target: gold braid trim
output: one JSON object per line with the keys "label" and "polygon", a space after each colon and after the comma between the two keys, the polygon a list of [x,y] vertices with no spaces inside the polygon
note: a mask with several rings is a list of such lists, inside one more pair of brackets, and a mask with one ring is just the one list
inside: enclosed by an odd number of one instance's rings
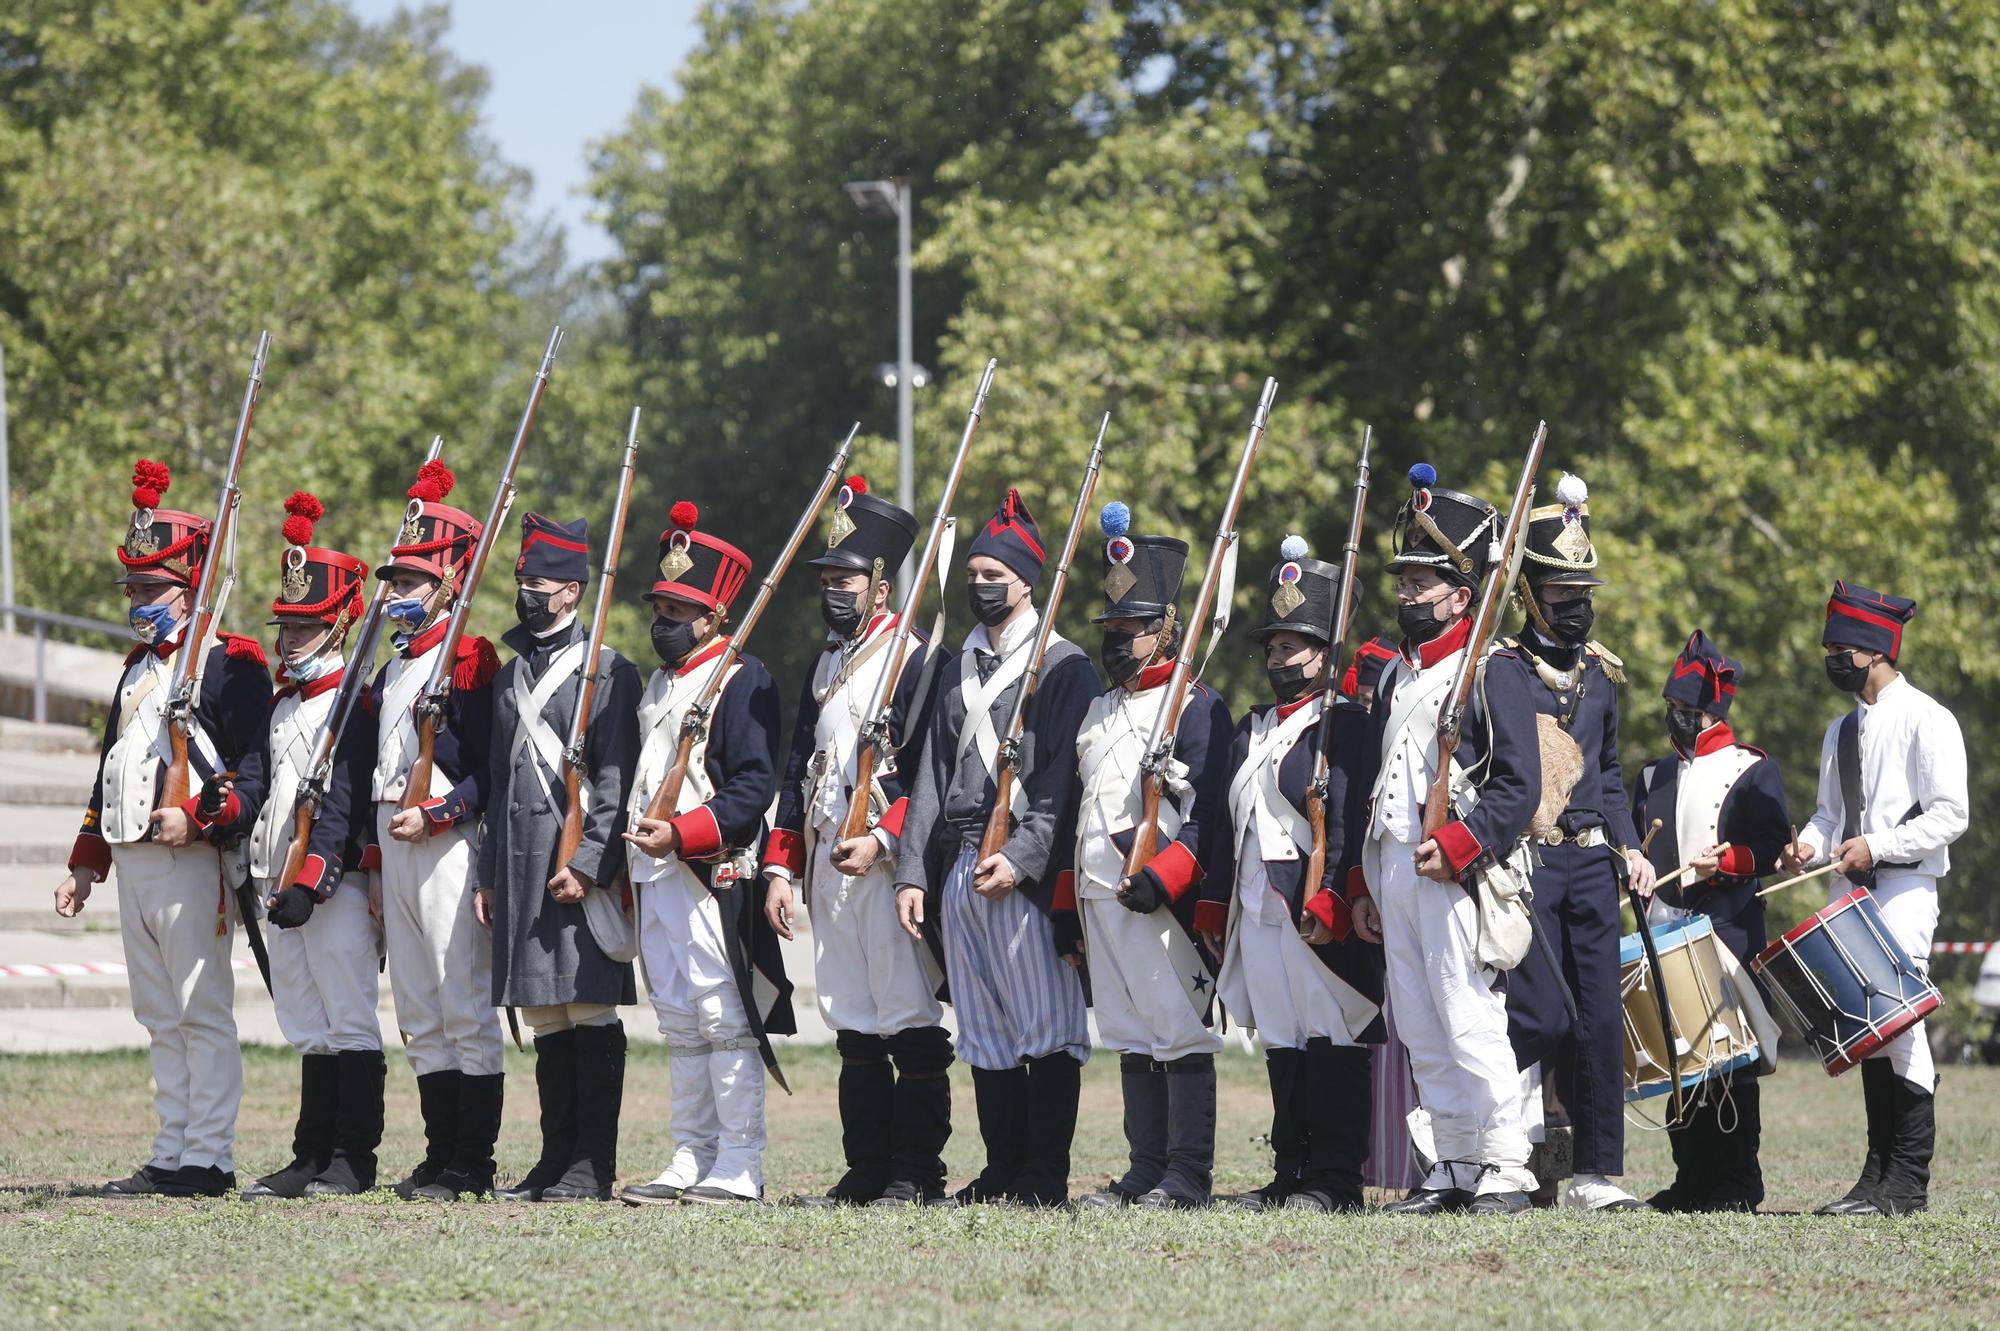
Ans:
{"label": "gold braid trim", "polygon": [[1597,658],[1607,678],[1615,684],[1624,684],[1627,678],[1622,659],[1611,653],[1598,641],[1590,640],[1585,645],[1586,653]]}
{"label": "gold braid trim", "polygon": [[1412,521],[1443,550],[1462,574],[1471,574],[1474,562],[1454,543],[1449,539],[1429,516],[1427,511],[1411,507]]}

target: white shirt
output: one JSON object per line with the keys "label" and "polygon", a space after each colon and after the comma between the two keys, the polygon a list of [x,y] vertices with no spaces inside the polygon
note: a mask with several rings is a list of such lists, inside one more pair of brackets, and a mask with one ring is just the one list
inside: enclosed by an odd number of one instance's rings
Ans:
{"label": "white shirt", "polygon": [[[1875,703],[1859,702],[1859,761],[1862,789],[1861,833],[1876,863],[1914,863],[1914,872],[1936,878],[1949,870],[1948,846],[1967,830],[1969,802],[1966,752],[1959,723],[1947,709],[1899,675],[1880,691]],[[1841,718],[1826,729],[1820,757],[1817,809],[1798,839],[1819,857],[1840,843],[1846,816],[1839,771],[1838,740]],[[1921,806],[1922,813],[1902,822],[1911,806]]]}

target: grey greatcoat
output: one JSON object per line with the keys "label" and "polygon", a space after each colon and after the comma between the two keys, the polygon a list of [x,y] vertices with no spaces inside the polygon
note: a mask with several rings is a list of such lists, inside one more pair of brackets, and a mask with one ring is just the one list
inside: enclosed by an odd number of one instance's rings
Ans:
{"label": "grey greatcoat", "polygon": [[[501,639],[516,654],[495,681],[489,798],[477,856],[476,883],[493,891],[493,999],[497,1006],[548,1006],[570,1003],[632,1004],[636,1001],[633,966],[608,959],[593,938],[582,905],[557,903],[548,891],[566,803],[562,771],[543,769],[554,803],[531,765],[541,763],[532,743],[516,743],[521,725],[516,683],[524,676],[531,691],[563,650],[586,636],[581,621],[540,641],[518,626]],[[639,673],[632,662],[608,648],[602,650],[585,747],[586,810],[582,840],[570,866],[603,888],[619,891],[627,861],[621,835],[640,746],[636,713],[642,690]],[[559,745],[568,742],[581,674],[573,673],[541,707]]]}

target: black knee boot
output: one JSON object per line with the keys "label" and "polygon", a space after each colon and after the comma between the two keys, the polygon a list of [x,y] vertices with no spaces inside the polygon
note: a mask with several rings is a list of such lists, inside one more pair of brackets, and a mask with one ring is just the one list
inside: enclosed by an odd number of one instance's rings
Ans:
{"label": "black knee boot", "polygon": [[338,1062],[334,1054],[310,1054],[302,1056],[300,1102],[292,1146],[293,1157],[287,1167],[258,1179],[241,1192],[244,1198],[296,1198],[304,1196],[311,1181],[329,1164],[333,1156],[338,1090]]}
{"label": "black knee boot", "polygon": [[838,1080],[837,1098],[846,1171],[826,1194],[792,1199],[792,1204],[810,1206],[867,1205],[881,1196],[890,1178],[891,1128],[894,1113],[895,1073],[885,1036],[838,1030],[835,1043],[842,1060]]}
{"label": "black knee boot", "polygon": [[1357,1212],[1363,1209],[1362,1172],[1368,1153],[1372,1107],[1371,1056],[1368,1046],[1336,1046],[1329,1038],[1317,1037],[1308,1041],[1303,1062],[1303,1124],[1306,1148],[1296,1191],[1286,1204],[1288,1208],[1328,1212]]}
{"label": "black knee boot", "polygon": [[1867,1150],[1860,1178],[1845,1196],[1819,1209],[1817,1213],[1827,1215],[1876,1213],[1875,1195],[1882,1182],[1890,1148],[1896,1109],[1895,1090],[1896,1074],[1886,1058],[1863,1059],[1861,1071],[1867,1128]]}
{"label": "black knee boot", "polygon": [[1142,1205],[1181,1208],[1206,1207],[1211,1200],[1216,1112],[1216,1078],[1213,1054],[1192,1054],[1167,1062],[1163,1079],[1166,1093],[1167,1163],[1159,1184],[1140,1200]]}
{"label": "black knee boot", "polygon": [[1262,1210],[1280,1206],[1298,1185],[1298,1175],[1304,1161],[1306,1145],[1301,1099],[1304,1051],[1291,1048],[1267,1047],[1265,1057],[1273,1109],[1269,1138],[1274,1156],[1274,1175],[1272,1181],[1263,1186],[1223,1200],[1245,1209]]}
{"label": "black knee boot", "polygon": [[1079,1100],[1081,1063],[1065,1052],[1027,1060],[1026,1127],[1027,1142],[1026,1163],[1019,1176],[1013,1196],[1026,1206],[1059,1207],[1068,1201],[1068,1181]]}
{"label": "black knee boot", "polygon": [[449,1163],[432,1184],[416,1190],[415,1197],[427,1200],[452,1200],[463,1197],[479,1198],[491,1194],[494,1174],[494,1150],[502,1119],[504,1074],[460,1074],[457,1110],[457,1133],[455,1147]]}
{"label": "black knee boot", "polygon": [[384,1094],[386,1063],[381,1049],[342,1051],[336,1055],[338,1086],[333,1158],[306,1188],[307,1195],[356,1195],[374,1189],[377,1171],[377,1154],[384,1127]]}
{"label": "black knee boot", "polygon": [[890,1181],[876,1205],[924,1204],[939,1201],[944,1195],[945,1168],[941,1153],[951,1134],[949,1070],[954,1057],[949,1034],[943,1027],[932,1026],[901,1031],[887,1038],[897,1073],[893,1102]]}
{"label": "black knee boot", "polygon": [[604,1025],[576,1027],[573,1077],[574,1133],[569,1162],[560,1179],[543,1190],[543,1202],[610,1201],[616,1177],[616,1147],[620,1121],[627,1054],[627,1037],[621,1022]]}
{"label": "black knee boot", "polygon": [[1028,1071],[1023,1065],[1001,1070],[973,1068],[976,1113],[987,1159],[981,1173],[953,1196],[961,1205],[1003,1200],[1015,1195],[1028,1152],[1027,1119]]}
{"label": "black knee boot", "polygon": [[1891,1070],[1893,1079],[1893,1118],[1889,1133],[1882,1180],[1875,1196],[1878,1209],[1885,1214],[1900,1214],[1927,1209],[1930,1168],[1935,1142],[1935,1091],[1919,1089]]}
{"label": "black knee boot", "polygon": [[541,1202],[544,1191],[563,1177],[576,1153],[578,1031],[573,1028],[534,1038],[536,1056],[535,1073],[540,1113],[541,1147],[537,1162],[515,1186],[494,1189],[497,1200]]}
{"label": "black knee boot", "polygon": [[1704,1108],[1709,1126],[1707,1141],[1710,1153],[1707,1193],[1693,1209],[1708,1211],[1754,1212],[1765,1196],[1759,1157],[1761,1134],[1761,1093],[1754,1069],[1745,1069],[1728,1084],[1727,1094],[1715,1096]]}
{"label": "black knee boot", "polygon": [[411,1199],[419,1189],[434,1184],[454,1157],[459,1129],[459,1086],[464,1074],[455,1069],[417,1076],[420,1107],[426,1140],[425,1156],[408,1175],[392,1189],[400,1198]]}

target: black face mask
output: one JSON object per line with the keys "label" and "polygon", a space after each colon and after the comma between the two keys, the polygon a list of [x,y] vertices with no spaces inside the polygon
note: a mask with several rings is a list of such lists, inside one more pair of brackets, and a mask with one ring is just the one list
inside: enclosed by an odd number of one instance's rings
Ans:
{"label": "black face mask", "polygon": [[973,616],[983,625],[989,628],[996,627],[1004,621],[1012,611],[1013,607],[1010,603],[1011,586],[1005,583],[976,582],[968,584],[968,605]]}
{"label": "black face mask", "polygon": [[1825,658],[1826,674],[1830,681],[1839,691],[1849,694],[1859,694],[1865,684],[1871,667],[1856,664],[1851,653],[1845,652],[1836,655],[1830,655]]}
{"label": "black face mask", "polygon": [[693,652],[696,644],[694,621],[675,621],[656,617],[651,626],[651,638],[655,651],[663,665],[672,666],[682,661]]}
{"label": "black face mask", "polygon": [[1682,750],[1691,752],[1700,734],[1708,725],[1705,714],[1685,708],[1669,706],[1665,715],[1666,727],[1673,742]]}
{"label": "black face mask", "polygon": [[1578,598],[1542,608],[1553,635],[1564,645],[1579,646],[1587,640],[1594,621],[1594,604],[1587,598]]}
{"label": "black face mask", "polygon": [[1142,661],[1132,648],[1138,634],[1105,630],[1099,661],[1114,684],[1122,684],[1137,676],[1142,668]]}
{"label": "black face mask", "polygon": [[518,590],[515,606],[517,619],[531,634],[540,635],[548,632],[560,616],[549,608],[553,593],[533,590],[523,587]]}
{"label": "black face mask", "polygon": [[1436,604],[1431,602],[1397,604],[1397,618],[1399,629],[1405,639],[1413,643],[1420,644],[1430,641],[1443,631],[1445,625],[1437,619],[1435,612]]}
{"label": "black face mask", "polygon": [[1301,663],[1274,667],[1266,666],[1267,678],[1277,700],[1288,704],[1302,696],[1313,677],[1307,666]]}
{"label": "black face mask", "polygon": [[822,617],[828,628],[841,638],[852,637],[862,625],[862,613],[860,605],[860,592],[822,588]]}

